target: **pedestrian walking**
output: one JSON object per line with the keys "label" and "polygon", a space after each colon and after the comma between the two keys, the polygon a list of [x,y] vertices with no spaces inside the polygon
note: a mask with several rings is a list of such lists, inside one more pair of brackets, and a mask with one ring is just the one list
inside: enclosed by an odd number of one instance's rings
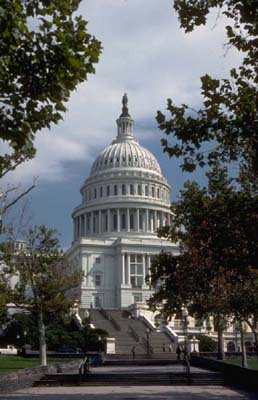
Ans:
{"label": "pedestrian walking", "polygon": [[131,350],[132,354],[133,361],[135,358],[135,346],[133,346]]}
{"label": "pedestrian walking", "polygon": [[181,358],[182,348],[180,344],[178,344],[176,351],[177,356],[177,360],[181,360]]}
{"label": "pedestrian walking", "polygon": [[173,348],[171,344],[169,344],[169,352],[172,352]]}

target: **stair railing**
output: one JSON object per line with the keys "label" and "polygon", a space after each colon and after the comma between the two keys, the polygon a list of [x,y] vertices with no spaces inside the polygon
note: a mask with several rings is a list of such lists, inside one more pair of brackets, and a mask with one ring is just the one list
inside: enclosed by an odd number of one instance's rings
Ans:
{"label": "stair railing", "polygon": [[121,329],[121,328],[118,322],[109,314],[108,313],[107,311],[102,308],[100,308],[100,311],[101,313],[104,317],[105,318],[112,323],[112,324],[116,330],[120,331]]}
{"label": "stair railing", "polygon": [[140,337],[133,327],[131,326],[129,326],[128,331],[129,335],[130,333],[131,335],[136,341],[137,342],[141,341],[140,340]]}
{"label": "stair railing", "polygon": [[145,337],[142,337],[142,343],[146,349],[148,351],[149,351],[150,354],[153,354],[154,352],[153,346],[148,343]]}

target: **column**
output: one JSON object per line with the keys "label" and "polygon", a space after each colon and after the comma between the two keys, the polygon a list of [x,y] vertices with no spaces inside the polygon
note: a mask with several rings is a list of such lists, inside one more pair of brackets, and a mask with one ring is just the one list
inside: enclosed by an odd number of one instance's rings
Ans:
{"label": "column", "polygon": [[122,253],[122,282],[120,283],[124,284],[125,282],[125,255],[126,254]]}
{"label": "column", "polygon": [[154,214],[154,231],[156,231],[158,226],[157,221],[157,212],[155,209]]}
{"label": "column", "polygon": [[146,209],[146,217],[145,224],[146,222],[145,229],[147,233],[149,230],[149,211],[150,210]]}
{"label": "column", "polygon": [[81,237],[81,216],[78,216],[78,237]]}
{"label": "column", "polygon": [[120,232],[120,209],[118,209],[116,210],[117,214],[117,232]]}
{"label": "column", "polygon": [[153,232],[154,230],[154,223],[153,218],[154,220],[153,212],[151,212],[150,217],[150,231]]}
{"label": "column", "polygon": [[149,273],[149,272],[151,264],[150,259],[150,255],[147,255],[147,260],[146,271],[148,275]]}
{"label": "column", "polygon": [[89,217],[90,224],[89,229],[90,233],[93,233],[93,212],[90,212],[90,219]]}
{"label": "column", "polygon": [[99,210],[98,215],[98,233],[101,234],[102,232],[102,214],[101,210]]}
{"label": "column", "polygon": [[111,216],[110,209],[107,210],[108,222],[108,227],[107,231],[110,232],[111,232]]}
{"label": "column", "polygon": [[139,210],[137,207],[136,212],[136,232],[139,232]]}
{"label": "column", "polygon": [[130,232],[130,209],[127,209],[127,232]]}
{"label": "column", "polygon": [[84,228],[85,236],[87,236],[87,215],[85,212],[84,217]]}
{"label": "column", "polygon": [[142,255],[143,261],[143,285],[146,285],[146,275],[147,277],[146,270],[146,260],[145,256],[146,258],[145,254]]}
{"label": "column", "polygon": [[128,265],[128,283],[130,286],[130,254],[127,255]]}
{"label": "column", "polygon": [[86,274],[85,278],[86,276],[86,283],[88,286],[89,282],[89,256],[87,253],[86,258],[86,267],[85,276]]}

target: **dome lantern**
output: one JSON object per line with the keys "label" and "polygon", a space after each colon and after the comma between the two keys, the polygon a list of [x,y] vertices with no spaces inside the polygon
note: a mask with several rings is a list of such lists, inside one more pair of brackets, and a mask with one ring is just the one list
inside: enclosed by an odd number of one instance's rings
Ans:
{"label": "dome lantern", "polygon": [[118,126],[117,136],[113,143],[117,143],[130,140],[135,140],[133,134],[133,129],[134,121],[131,117],[128,110],[128,98],[126,93],[125,93],[122,99],[122,112],[120,116],[117,120],[117,128]]}

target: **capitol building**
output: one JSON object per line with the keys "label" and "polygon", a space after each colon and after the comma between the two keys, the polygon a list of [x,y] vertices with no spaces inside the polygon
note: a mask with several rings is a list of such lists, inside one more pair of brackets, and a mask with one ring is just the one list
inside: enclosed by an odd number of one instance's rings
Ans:
{"label": "capitol building", "polygon": [[89,177],[85,181],[81,189],[81,204],[75,208],[72,215],[74,228],[72,246],[67,253],[71,264],[80,268],[85,273],[80,293],[80,308],[124,308],[136,303],[144,303],[150,296],[152,292],[146,281],[150,266],[152,256],[163,250],[178,254],[178,246],[157,237],[157,229],[170,223],[170,195],[171,189],[161,170],[158,162],[152,153],[139,144],[133,132],[134,122],[129,112],[127,94],[122,98],[122,112],[117,121],[117,133],[112,143],[97,156],[92,166]]}

